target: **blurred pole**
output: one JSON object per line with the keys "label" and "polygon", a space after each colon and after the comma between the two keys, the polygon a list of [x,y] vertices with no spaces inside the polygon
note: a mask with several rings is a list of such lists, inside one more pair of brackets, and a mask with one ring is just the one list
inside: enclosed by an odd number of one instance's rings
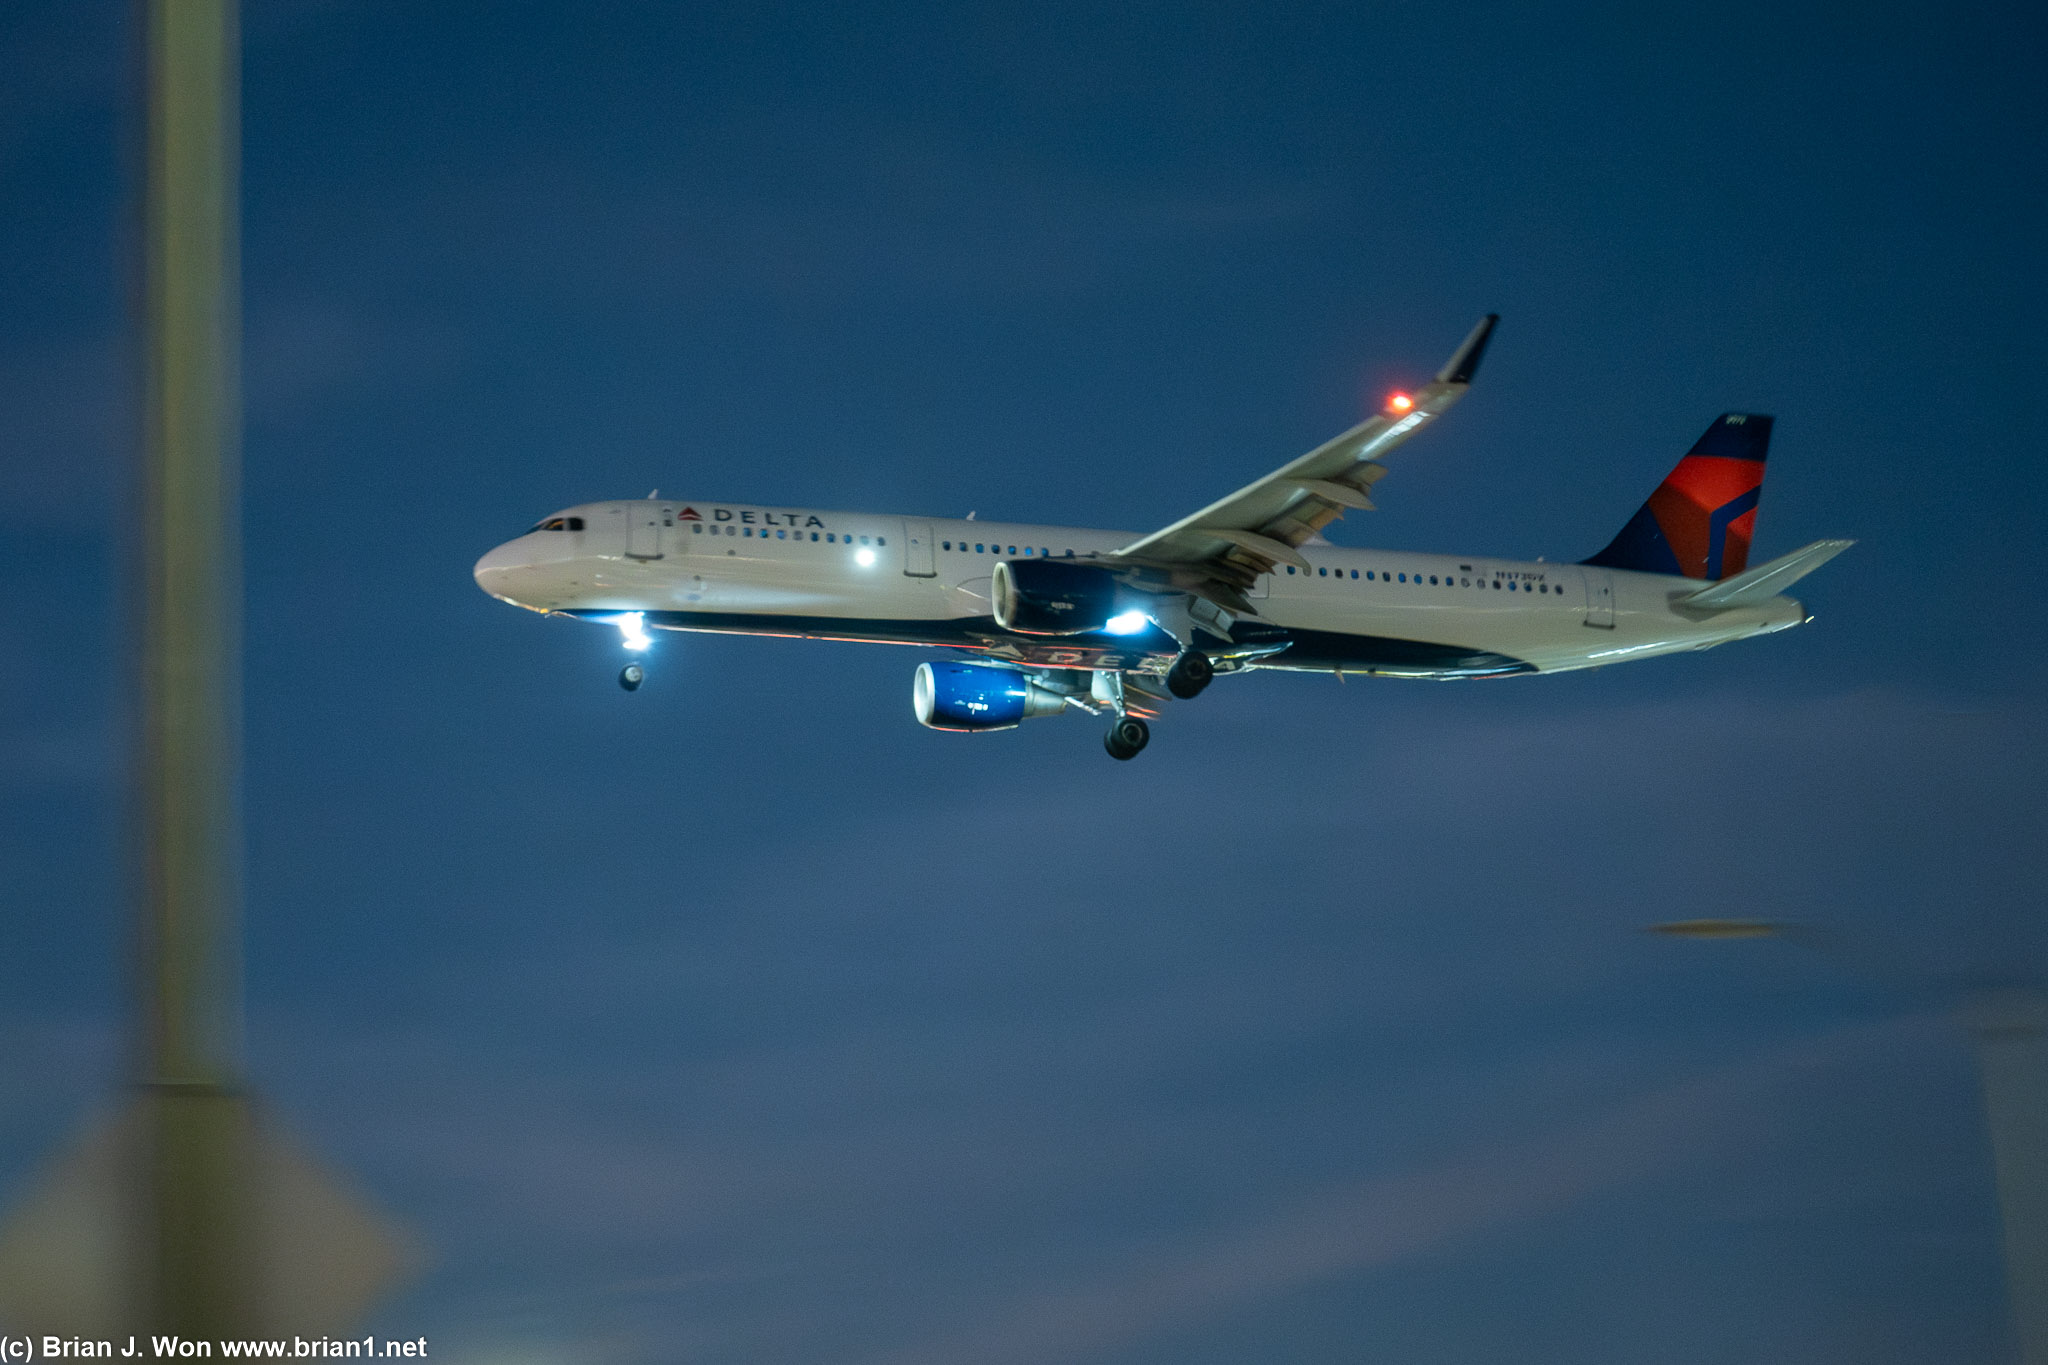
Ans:
{"label": "blurred pole", "polygon": [[2039,990],[1994,987],[1972,992],[1964,1015],[1977,1055],[2001,1212],[2011,1317],[2024,1365],[2048,1365],[2048,999]]}
{"label": "blurred pole", "polygon": [[147,92],[144,303],[147,357],[143,449],[142,753],[138,767],[142,878],[136,983],[138,994],[137,1100],[65,1152],[0,1229],[0,1306],[13,1330],[102,1339],[118,1329],[201,1342],[339,1332],[359,1318],[414,1257],[400,1233],[252,1108],[243,1084],[240,936],[240,703],[238,145],[235,0],[145,0]]}
{"label": "blurred pole", "polygon": [[146,0],[147,146],[144,236],[146,345],[143,536],[142,940],[144,1135],[138,1197],[136,1307],[149,1329],[204,1340],[235,1335],[250,1319],[246,1189],[248,1114],[241,1090],[239,733],[240,707],[238,140],[238,40],[234,0]]}

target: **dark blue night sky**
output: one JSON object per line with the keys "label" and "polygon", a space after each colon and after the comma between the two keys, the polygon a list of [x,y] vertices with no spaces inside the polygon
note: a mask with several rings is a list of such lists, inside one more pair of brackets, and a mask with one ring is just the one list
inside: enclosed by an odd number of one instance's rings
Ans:
{"label": "dark blue night sky", "polygon": [[[2041,15],[2028,7],[1651,7],[475,5],[249,1],[245,38],[248,969],[255,1083],[299,1134],[414,1228],[432,1261],[373,1324],[459,1362],[1016,1362],[2006,1362],[2008,1340],[1989,1155],[1956,992],[1984,974],[2039,976],[2048,728],[2041,393],[2048,110]],[[1332,528],[1341,544],[1579,559],[1603,545],[1716,412],[1778,415],[1754,561],[1836,534],[1860,544],[1802,586],[1813,627],[1700,655],[1563,677],[1443,685],[1262,675],[1228,680],[1164,718],[1142,760],[1116,765],[1078,718],[985,737],[924,732],[909,714],[914,649],[666,637],[640,694],[619,692],[615,635],[492,603],[469,580],[477,555],[564,504],[643,494],[1151,530],[1314,446],[1435,366],[1486,310],[1505,318],[1474,392],[1395,458],[1375,511]],[[110,1103],[122,1073],[123,811],[132,642],[136,39],[127,3],[11,4],[0,39],[0,1197]],[[1780,916],[1833,930],[1833,957],[1773,942],[1679,944],[1640,932],[1653,920]]]}

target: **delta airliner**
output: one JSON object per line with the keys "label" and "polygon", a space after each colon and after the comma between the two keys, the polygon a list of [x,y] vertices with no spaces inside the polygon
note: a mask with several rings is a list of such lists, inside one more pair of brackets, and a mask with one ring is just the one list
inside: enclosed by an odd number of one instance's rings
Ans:
{"label": "delta airliner", "polygon": [[[1467,392],[1498,317],[1486,317],[1431,382],[1308,454],[1189,517],[1150,535],[981,521],[863,514],[660,497],[571,506],[484,555],[474,579],[491,596],[532,610],[616,626],[629,649],[645,648],[649,630],[701,631],[901,644],[952,650],[955,657],[919,664],[912,685],[916,719],[935,730],[986,731],[1075,710],[1108,717],[1107,752],[1128,760],[1148,743],[1147,719],[1202,692],[1216,675],[1275,669],[1422,679],[1492,678],[1584,668],[1709,647],[1802,624],[1806,610],[1782,591],[1853,543],[1826,539],[1752,569],[1746,567],[1773,418],[1744,412],[1720,415],[1606,549],[1579,564],[1338,548],[1319,532],[1349,509],[1369,510],[1388,455]],[[619,682],[637,689],[645,670],[629,662]]]}

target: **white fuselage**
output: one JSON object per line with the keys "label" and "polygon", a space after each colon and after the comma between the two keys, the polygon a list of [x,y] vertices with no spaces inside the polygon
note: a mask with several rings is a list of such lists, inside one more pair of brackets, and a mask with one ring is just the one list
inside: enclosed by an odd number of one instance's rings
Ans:
{"label": "white fuselage", "polygon": [[[1122,637],[1098,631],[1076,636],[1019,635],[996,625],[991,604],[991,573],[1000,559],[1106,556],[1138,538],[1124,532],[650,499],[594,503],[566,510],[546,523],[582,528],[532,531],[492,550],[476,566],[477,583],[499,599],[535,610],[603,619],[640,612],[649,628],[849,639],[957,648],[1034,667],[1139,670],[1161,667],[1177,648],[1163,629]],[[1234,634],[1285,644],[1256,667],[1437,678],[1561,671],[1708,647],[1797,625],[1806,612],[1789,596],[1719,612],[1688,610],[1679,600],[1702,587],[1697,580],[1577,565],[1308,544],[1299,549],[1311,570],[1282,568],[1260,579],[1249,595],[1257,617],[1240,617]]]}

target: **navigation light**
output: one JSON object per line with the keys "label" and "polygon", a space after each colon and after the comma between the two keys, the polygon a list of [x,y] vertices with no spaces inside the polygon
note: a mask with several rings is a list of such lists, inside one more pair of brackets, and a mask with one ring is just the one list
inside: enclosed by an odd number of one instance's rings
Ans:
{"label": "navigation light", "polygon": [[876,555],[872,549],[864,547],[856,551],[855,560],[862,567],[872,567],[876,561]]}
{"label": "navigation light", "polygon": [[1103,627],[1106,632],[1118,635],[1129,635],[1141,632],[1149,625],[1149,619],[1144,613],[1137,611],[1129,611],[1110,618]]}
{"label": "navigation light", "polygon": [[1408,395],[1397,391],[1389,397],[1387,405],[1390,410],[1397,413],[1405,413],[1412,409],[1415,401]]}

